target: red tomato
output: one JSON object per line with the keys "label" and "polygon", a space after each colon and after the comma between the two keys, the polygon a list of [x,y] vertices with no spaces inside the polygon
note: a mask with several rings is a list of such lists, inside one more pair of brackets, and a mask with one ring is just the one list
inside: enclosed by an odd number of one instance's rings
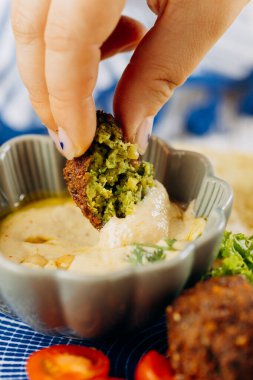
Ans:
{"label": "red tomato", "polygon": [[168,359],[164,356],[153,350],[145,354],[140,360],[136,368],[135,373],[135,380],[174,380],[174,373],[172,369],[171,365]]}
{"label": "red tomato", "polygon": [[35,352],[28,358],[27,367],[27,371],[29,380],[88,380],[99,378],[107,378],[109,373],[109,359],[101,351],[91,348],[81,346],[69,345],[55,345]]}

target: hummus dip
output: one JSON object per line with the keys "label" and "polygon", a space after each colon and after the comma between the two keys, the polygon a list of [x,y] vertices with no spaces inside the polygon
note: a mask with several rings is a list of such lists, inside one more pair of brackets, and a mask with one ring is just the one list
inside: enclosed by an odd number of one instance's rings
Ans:
{"label": "hummus dip", "polygon": [[[203,231],[206,223],[204,219],[194,217],[192,205],[185,211],[177,205],[171,202],[163,185],[156,181],[155,186],[151,188],[143,200],[135,206],[135,212],[131,215],[121,219],[113,217],[99,232],[84,218],[79,208],[68,198],[51,198],[31,203],[6,217],[0,224],[0,251],[7,258],[17,263],[35,268],[60,269],[69,270],[89,274],[96,274],[119,270],[134,265],[148,263],[159,259],[168,260],[180,251],[188,242],[197,238]],[[160,247],[160,256],[153,256],[157,246]]]}

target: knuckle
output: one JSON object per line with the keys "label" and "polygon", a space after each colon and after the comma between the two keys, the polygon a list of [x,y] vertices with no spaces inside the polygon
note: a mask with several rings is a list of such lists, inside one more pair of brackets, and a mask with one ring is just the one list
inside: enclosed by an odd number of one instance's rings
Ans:
{"label": "knuckle", "polygon": [[149,91],[150,94],[155,108],[156,113],[157,109],[167,102],[170,97],[172,93],[172,89],[170,86],[170,82],[169,82],[165,79],[156,79],[152,84],[152,86],[150,86]]}
{"label": "knuckle", "polygon": [[33,20],[31,16],[24,11],[19,8],[15,8],[12,14],[12,26],[14,35],[19,42],[24,43],[29,43],[36,39],[40,33],[39,27],[37,23]]}
{"label": "knuckle", "polygon": [[177,87],[183,82],[175,72],[176,71],[170,70],[168,66],[162,65],[158,65],[157,63],[150,68],[152,75],[153,79],[150,83],[148,90],[153,100],[155,106],[157,107],[162,105],[171,97],[173,90]]}
{"label": "knuckle", "polygon": [[65,108],[67,104],[74,102],[74,97],[72,96],[71,95],[69,91],[64,89],[58,88],[50,91],[49,90],[49,95],[50,103],[53,103],[55,108],[62,109],[64,109]]}
{"label": "knuckle", "polygon": [[75,42],[75,37],[73,32],[66,26],[64,20],[60,21],[52,20],[50,21],[49,21],[46,27],[45,34],[45,42],[48,48],[57,51],[64,51],[69,50],[73,45],[74,40]]}
{"label": "knuckle", "polygon": [[180,85],[184,82],[185,73],[183,67],[177,62],[169,61],[166,56],[163,61],[158,62],[154,62],[152,66],[152,70],[154,74],[154,79],[155,77],[158,81],[160,80],[166,83],[167,83],[170,88],[178,87]]}

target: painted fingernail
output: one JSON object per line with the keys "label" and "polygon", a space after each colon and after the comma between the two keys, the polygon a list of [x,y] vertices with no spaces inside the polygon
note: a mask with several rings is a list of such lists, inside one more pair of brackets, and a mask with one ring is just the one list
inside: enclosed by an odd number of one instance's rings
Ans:
{"label": "painted fingernail", "polygon": [[140,125],[137,131],[134,142],[138,145],[138,149],[140,154],[144,154],[147,148],[152,132],[153,122],[154,118],[151,116],[152,117],[147,117]]}
{"label": "painted fingernail", "polygon": [[76,150],[76,148],[71,140],[65,130],[60,127],[58,129],[59,145],[62,151],[62,152],[67,159],[71,159],[75,157],[78,153]]}
{"label": "painted fingernail", "polygon": [[59,139],[57,132],[56,132],[52,130],[48,130],[49,135],[55,144],[58,149],[60,148],[60,144]]}

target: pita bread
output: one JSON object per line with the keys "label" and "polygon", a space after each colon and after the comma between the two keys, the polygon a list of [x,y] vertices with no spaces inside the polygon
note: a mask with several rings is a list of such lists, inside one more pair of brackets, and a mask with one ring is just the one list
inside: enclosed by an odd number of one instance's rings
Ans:
{"label": "pita bread", "polygon": [[232,186],[234,193],[234,202],[231,216],[228,223],[227,229],[238,233],[239,231],[248,235],[253,235],[253,154],[234,151],[223,151],[215,150],[205,146],[187,145],[178,143],[175,147],[179,148],[198,151],[208,157],[212,164],[216,175],[226,181]]}

